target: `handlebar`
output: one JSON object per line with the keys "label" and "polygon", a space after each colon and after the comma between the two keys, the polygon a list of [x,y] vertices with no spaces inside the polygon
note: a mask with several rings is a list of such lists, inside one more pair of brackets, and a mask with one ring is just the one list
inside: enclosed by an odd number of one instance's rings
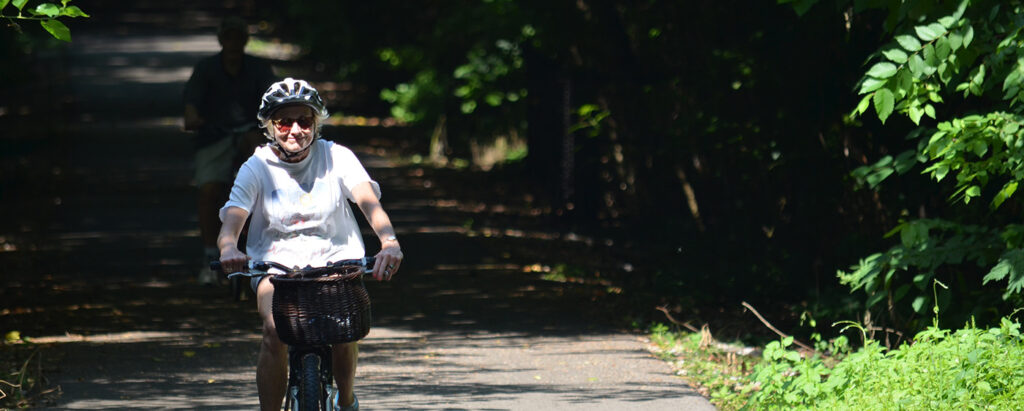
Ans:
{"label": "handlebar", "polygon": [[[358,266],[363,267],[363,273],[371,273],[375,263],[375,257],[369,256],[356,259],[350,259],[333,262],[329,262],[323,267],[319,267],[291,268],[279,263],[271,261],[267,261],[249,260],[246,264],[251,273],[232,273],[228,275],[229,278],[238,275],[248,276],[269,275],[268,271],[272,268],[278,269],[287,274],[292,274],[308,272],[320,271],[333,268],[348,266]],[[210,261],[210,269],[223,272],[222,264],[218,261]]]}

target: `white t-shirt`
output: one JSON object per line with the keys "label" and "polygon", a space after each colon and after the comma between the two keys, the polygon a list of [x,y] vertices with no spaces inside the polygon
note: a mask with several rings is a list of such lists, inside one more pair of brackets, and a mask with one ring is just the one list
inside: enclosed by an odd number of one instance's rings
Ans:
{"label": "white t-shirt", "polygon": [[378,199],[381,195],[379,185],[371,179],[351,150],[331,142],[317,139],[313,144],[307,157],[298,163],[288,163],[279,159],[267,145],[259,147],[241,167],[236,178],[228,201],[219,212],[222,222],[229,207],[237,207],[248,211],[251,216],[246,252],[251,259],[274,261],[289,266],[321,266],[329,262],[363,257],[365,252],[359,228],[349,202],[354,200],[351,193],[353,187],[369,181]]}

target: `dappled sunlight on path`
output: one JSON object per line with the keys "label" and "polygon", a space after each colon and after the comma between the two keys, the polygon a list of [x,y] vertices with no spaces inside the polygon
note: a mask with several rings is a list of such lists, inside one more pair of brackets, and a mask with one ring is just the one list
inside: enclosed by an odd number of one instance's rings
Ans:
{"label": "dappled sunlight on path", "polygon": [[[48,129],[27,133],[15,142],[20,150],[0,155],[13,163],[0,181],[15,200],[2,205],[4,211],[24,218],[0,223],[0,263],[11,268],[0,291],[0,317],[6,330],[16,330],[43,346],[45,373],[63,392],[56,406],[63,409],[243,409],[256,407],[255,366],[259,327],[252,301],[232,302],[225,287],[196,285],[194,275],[200,261],[191,178],[191,144],[179,127],[180,89],[196,59],[218,50],[213,35],[196,33],[120,33],[94,28],[76,33],[75,43],[59,61],[67,77],[50,91],[66,98],[65,112]],[[455,186],[454,171],[410,163],[376,142],[409,134],[408,128],[327,126],[325,137],[351,146],[383,188],[383,204],[395,222],[406,256],[402,272],[390,283],[366,282],[373,302],[374,328],[362,344],[357,392],[365,409],[625,409],[666,410],[713,409],[662,363],[652,358],[639,338],[609,325],[610,309],[600,298],[618,292],[609,281],[574,282],[552,275],[552,267],[571,258],[586,258],[596,267],[605,259],[591,248],[610,246],[603,240],[562,233],[549,227],[549,211],[532,207],[518,194],[500,194],[489,187]],[[363,221],[369,252],[378,245]]]}

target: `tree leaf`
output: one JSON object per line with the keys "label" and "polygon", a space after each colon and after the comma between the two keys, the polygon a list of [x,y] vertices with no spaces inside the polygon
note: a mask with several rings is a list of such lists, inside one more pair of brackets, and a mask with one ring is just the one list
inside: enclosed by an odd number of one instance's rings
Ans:
{"label": "tree leaf", "polygon": [[0,0],[0,10],[1,10],[7,6],[9,4],[10,0]]}
{"label": "tree leaf", "polygon": [[964,39],[963,35],[959,32],[950,32],[947,37],[952,51],[955,51],[961,47],[964,43]]}
{"label": "tree leaf", "polygon": [[926,26],[918,26],[914,27],[915,32],[917,35],[917,37],[926,42],[934,40],[942,35],[944,31],[936,32],[932,26],[930,25]]}
{"label": "tree leaf", "polygon": [[70,42],[71,40],[70,30],[65,25],[59,21],[54,19],[40,20],[41,25],[54,37],[65,42]]}
{"label": "tree leaf", "polygon": [[862,98],[854,112],[855,115],[860,115],[864,113],[870,105],[872,95],[867,95]]}
{"label": "tree leaf", "polygon": [[898,43],[906,50],[910,52],[917,52],[922,46],[920,42],[914,37],[910,35],[900,35],[895,38]]}
{"label": "tree leaf", "polygon": [[907,61],[908,55],[905,51],[899,48],[893,48],[883,51],[883,54],[891,61],[895,63],[902,64]]}
{"label": "tree leaf", "polygon": [[933,67],[937,67],[939,63],[939,59],[937,58],[937,54],[935,48],[932,44],[928,44],[923,47],[922,53],[925,62],[927,66]]}
{"label": "tree leaf", "polygon": [[965,32],[963,36],[963,47],[968,47],[971,43],[973,39],[974,35],[974,30],[972,26],[967,26],[965,30]]}
{"label": "tree leaf", "polygon": [[504,95],[503,93],[495,92],[491,92],[486,95],[484,99],[487,104],[494,107],[501,105]]}
{"label": "tree leaf", "polygon": [[892,77],[898,71],[897,67],[893,64],[889,62],[880,62],[876,64],[868,71],[868,75],[876,78],[885,79]]}
{"label": "tree leaf", "polygon": [[950,54],[952,50],[949,39],[945,38],[941,38],[935,42],[935,46],[936,58],[940,60],[945,60]]}
{"label": "tree leaf", "polygon": [[61,15],[75,18],[78,17],[90,17],[89,15],[82,11],[79,7],[75,6],[68,6],[62,10]]}
{"label": "tree leaf", "polygon": [[11,4],[13,4],[19,11],[23,9],[28,0],[13,0]]}
{"label": "tree leaf", "polygon": [[1011,181],[1006,183],[996,196],[994,198],[992,202],[992,208],[994,209],[999,207],[999,206],[1013,195],[1018,187],[1018,181]]}
{"label": "tree leaf", "polygon": [[924,296],[916,296],[911,305],[915,312],[922,313],[924,312],[924,305],[928,303],[928,298]]}
{"label": "tree leaf", "polygon": [[889,90],[883,88],[875,92],[873,99],[873,104],[880,121],[884,124],[886,120],[892,113],[894,104],[894,94]]}
{"label": "tree leaf", "polygon": [[923,116],[924,112],[918,105],[913,105],[907,108],[907,113],[910,118],[916,125],[920,125],[920,120]]}
{"label": "tree leaf", "polygon": [[878,171],[867,176],[866,180],[871,188],[875,188],[876,187],[889,176],[894,173],[895,170],[891,167],[885,167],[878,170]]}
{"label": "tree leaf", "polygon": [[920,54],[915,54],[908,59],[908,65],[916,77],[925,77],[927,69],[924,61]]}
{"label": "tree leaf", "polygon": [[862,83],[860,89],[859,94],[866,94],[884,87],[887,82],[885,79],[880,79],[872,77],[866,77]]}
{"label": "tree leaf", "polygon": [[38,5],[35,9],[35,13],[39,15],[44,15],[51,18],[56,17],[60,14],[60,10],[58,6],[54,4],[50,3],[43,3]]}
{"label": "tree leaf", "polygon": [[966,197],[970,198],[971,197],[976,197],[980,196],[981,192],[981,191],[980,187],[976,185],[971,185],[973,186],[968,187],[966,191],[965,192]]}

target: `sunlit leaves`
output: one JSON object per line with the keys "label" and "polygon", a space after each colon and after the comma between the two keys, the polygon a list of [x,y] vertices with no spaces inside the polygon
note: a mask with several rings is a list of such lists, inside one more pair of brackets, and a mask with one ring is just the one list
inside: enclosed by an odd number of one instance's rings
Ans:
{"label": "sunlit leaves", "polygon": [[60,14],[61,16],[76,17],[91,17],[76,6],[67,6],[61,10]]}
{"label": "sunlit leaves", "polygon": [[914,31],[919,38],[924,41],[929,42],[937,39],[942,36],[945,32],[945,27],[941,24],[937,23],[933,23],[925,26],[918,26],[914,27]]}
{"label": "sunlit leaves", "polygon": [[894,64],[887,62],[881,62],[876,64],[869,70],[867,74],[872,77],[881,79],[885,79],[893,76],[897,72],[897,68]]}
{"label": "sunlit leaves", "polygon": [[875,92],[873,100],[874,107],[880,120],[884,123],[885,121],[893,111],[894,103],[894,97],[892,92],[888,89],[881,89]]}
{"label": "sunlit leaves", "polygon": [[983,278],[983,283],[987,284],[991,281],[997,281],[1008,280],[1008,286],[1003,298],[1008,298],[1013,294],[1021,292],[1024,288],[1024,250],[1020,249],[1014,249],[1008,251],[1001,256],[997,265],[991,269],[987,275]]}
{"label": "sunlit leaves", "polygon": [[920,42],[916,37],[909,35],[905,34],[894,37],[895,39],[906,51],[911,52],[918,52],[922,46]]}
{"label": "sunlit leaves", "polygon": [[35,8],[34,13],[38,15],[44,15],[52,18],[58,16],[60,13],[60,9],[57,5],[50,3],[42,3]]}
{"label": "sunlit leaves", "polygon": [[992,208],[997,208],[1009,198],[1013,196],[1017,189],[1019,183],[1016,181],[1011,181],[1006,183],[1002,189],[997,193],[992,202]]}
{"label": "sunlit leaves", "polygon": [[[884,87],[886,83],[886,79],[881,79],[870,77],[868,77],[861,83],[860,94],[866,94]],[[860,112],[864,112],[861,109]]]}
{"label": "sunlit leaves", "polygon": [[[918,148],[905,158],[924,164],[922,173],[950,188],[949,200],[973,206],[978,203],[996,211],[1013,200],[1024,178],[1024,105],[1024,26],[1020,23],[1024,10],[1020,5],[999,4],[971,9],[975,4],[960,0],[955,10],[947,9],[953,5],[918,1],[891,3],[886,7],[890,13],[887,25],[892,41],[882,45],[868,63],[856,90],[863,95],[852,114],[863,115],[871,105],[882,124],[894,116],[904,116],[919,127],[907,139],[918,140]],[[892,231],[900,234],[901,243],[884,253],[871,255],[848,272],[840,272],[841,281],[855,289],[863,289],[868,295],[868,304],[879,304],[892,294],[911,300],[909,309],[922,314],[932,299],[930,293],[907,292],[907,283],[923,288],[943,265],[973,262],[984,270],[994,265],[984,282],[1007,281],[1006,299],[1024,292],[1024,253],[1006,253],[996,261],[992,252],[1023,248],[1022,241],[998,243],[998,230],[949,222],[940,230],[922,230],[920,225],[929,223],[903,223]],[[899,172],[894,157],[886,156],[874,164],[856,169],[852,174],[860,184],[876,189]],[[900,273],[911,273],[913,277],[898,281]],[[945,107],[947,99],[957,104]]]}
{"label": "sunlit leaves", "polygon": [[[61,0],[60,5],[52,3],[42,3],[33,8],[26,10],[27,0],[0,0],[0,16],[9,19],[38,20],[43,28],[55,38],[64,41],[71,41],[70,30],[65,24],[58,20],[59,17],[69,17],[73,18],[90,16],[76,6],[69,6],[68,3],[72,0]],[[5,15],[2,11],[9,4],[14,6],[18,11],[17,15]],[[11,26],[16,28],[20,26],[12,22]],[[30,15],[24,15],[23,12],[28,12]]]}
{"label": "sunlit leaves", "polygon": [[58,20],[51,19],[49,20],[44,20],[40,22],[44,29],[54,37],[60,40],[70,42],[71,40],[70,29]]}
{"label": "sunlit leaves", "polygon": [[[902,64],[906,62],[908,58],[908,54],[901,49],[897,48],[892,48],[887,50],[883,51],[883,54],[891,61],[898,64]],[[894,65],[893,70],[896,69]]]}
{"label": "sunlit leaves", "polygon": [[895,173],[900,174],[904,174],[915,166],[918,161],[916,155],[916,151],[906,151],[895,157],[889,155],[885,156],[873,164],[865,166],[859,167],[851,174],[861,183],[866,183],[870,188],[874,188],[891,175]]}

